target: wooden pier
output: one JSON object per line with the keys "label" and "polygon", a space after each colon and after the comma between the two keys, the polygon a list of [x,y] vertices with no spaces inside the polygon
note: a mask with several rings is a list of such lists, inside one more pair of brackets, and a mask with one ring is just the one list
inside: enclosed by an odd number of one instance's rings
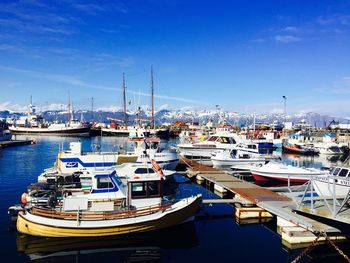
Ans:
{"label": "wooden pier", "polygon": [[[288,243],[290,248],[296,244],[300,247],[302,243],[306,246],[315,240],[320,233],[324,233],[327,235],[332,236],[333,240],[345,239],[340,230],[336,228],[296,213],[297,203],[292,199],[281,193],[278,193],[232,176],[232,175],[208,166],[186,159],[181,160],[191,167],[188,173],[190,177],[196,176],[200,181],[204,182],[209,189],[227,191],[234,195],[234,199],[221,199],[222,203],[242,204],[236,207],[236,217],[240,219],[270,217],[274,214],[277,218],[277,225],[283,240]],[[202,200],[206,203],[221,203],[218,201]],[[319,238],[318,241],[324,242],[325,238]]]}
{"label": "wooden pier", "polygon": [[1,141],[0,144],[0,149],[3,148],[13,147],[18,146],[34,144],[37,143],[33,140],[12,140],[8,141]]}

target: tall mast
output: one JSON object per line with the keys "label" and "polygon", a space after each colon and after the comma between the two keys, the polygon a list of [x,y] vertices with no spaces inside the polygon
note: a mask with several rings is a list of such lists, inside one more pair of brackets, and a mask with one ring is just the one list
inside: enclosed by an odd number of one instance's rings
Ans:
{"label": "tall mast", "polygon": [[94,99],[92,96],[91,101],[91,121],[94,122]]}
{"label": "tall mast", "polygon": [[124,129],[127,129],[126,111],[126,91],[125,78],[124,71],[123,74],[123,106],[124,118],[123,123],[124,121]]}
{"label": "tall mast", "polygon": [[71,120],[71,103],[70,98],[70,94],[69,92],[68,105],[68,125],[70,128]]}
{"label": "tall mast", "polygon": [[153,67],[151,64],[151,101],[152,105],[151,120],[152,126],[150,127],[154,129],[155,127],[154,108],[154,89],[153,72]]}

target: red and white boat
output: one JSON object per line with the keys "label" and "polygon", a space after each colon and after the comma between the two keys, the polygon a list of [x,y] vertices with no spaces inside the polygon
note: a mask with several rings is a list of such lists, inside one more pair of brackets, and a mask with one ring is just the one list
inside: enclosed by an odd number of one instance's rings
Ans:
{"label": "red and white boat", "polygon": [[325,172],[314,168],[310,168],[296,167],[275,162],[270,162],[260,167],[251,169],[251,172],[255,180],[262,183],[270,181],[288,181],[298,183],[303,183],[308,181],[311,177],[315,176],[324,175]]}

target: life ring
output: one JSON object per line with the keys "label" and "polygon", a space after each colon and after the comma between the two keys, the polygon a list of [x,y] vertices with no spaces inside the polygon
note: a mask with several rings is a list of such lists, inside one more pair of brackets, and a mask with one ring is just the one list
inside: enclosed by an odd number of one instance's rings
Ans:
{"label": "life ring", "polygon": [[152,158],[151,162],[154,168],[158,174],[160,176],[164,176],[164,174],[161,168],[157,162],[153,159]]}
{"label": "life ring", "polygon": [[28,202],[27,197],[27,193],[23,193],[21,196],[21,200],[22,204],[27,204]]}

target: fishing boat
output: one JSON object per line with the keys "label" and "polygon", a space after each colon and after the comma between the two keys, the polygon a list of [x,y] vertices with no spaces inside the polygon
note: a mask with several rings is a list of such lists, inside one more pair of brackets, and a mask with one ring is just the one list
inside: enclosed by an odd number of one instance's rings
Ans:
{"label": "fishing boat", "polygon": [[[173,201],[163,198],[162,185],[164,180],[160,168],[158,176],[150,175],[141,177],[137,175],[130,176],[125,186],[118,177],[115,171],[111,173],[95,173],[93,177],[93,185],[90,191],[86,191],[66,193],[62,200],[56,200],[46,207],[33,205],[26,205],[23,210],[18,213],[17,224],[17,230],[22,233],[34,236],[53,237],[87,237],[108,236],[150,231],[168,227],[183,223],[193,218],[198,208],[201,201],[200,195],[183,198]],[[25,196],[22,196],[23,201],[26,202]]]}
{"label": "fishing boat", "polygon": [[20,134],[48,135],[65,136],[89,136],[89,133],[92,126],[88,123],[82,122],[78,120],[74,119],[73,115],[71,111],[70,103],[69,101],[68,108],[68,121],[65,123],[61,123],[57,122],[49,123],[45,121],[42,115],[36,114],[35,107],[32,103],[32,99],[26,116],[21,116],[19,119],[13,120],[12,126],[9,127],[9,128],[13,135]]}
{"label": "fishing boat", "polygon": [[308,181],[311,177],[325,174],[325,172],[317,169],[311,168],[296,167],[277,162],[270,162],[260,167],[251,169],[251,173],[255,180],[262,183],[270,181],[288,181],[296,183],[304,183]]}
{"label": "fishing boat", "polygon": [[151,159],[154,159],[159,165],[163,169],[171,170],[175,170],[175,169],[178,164],[179,160],[178,155],[175,149],[165,149],[164,144],[160,138],[156,137],[150,137],[136,136],[129,139],[129,141],[133,143],[134,149],[132,153],[138,156],[136,163],[147,163],[151,164]]}
{"label": "fishing boat", "polygon": [[248,154],[236,149],[231,149],[233,150],[226,150],[216,153],[216,155],[211,157],[211,160],[214,166],[220,167],[225,166],[233,166],[237,167],[241,165],[259,164],[263,165],[267,162],[266,158],[258,154]]}
{"label": "fishing boat", "polygon": [[336,135],[331,133],[326,133],[328,134],[324,134],[322,138],[322,141],[320,142],[315,143],[315,148],[318,149],[320,154],[331,155],[340,155],[345,154],[347,145],[342,144],[337,142],[336,139]]}
{"label": "fishing boat", "polygon": [[58,172],[65,173],[71,173],[82,170],[93,170],[97,168],[104,168],[122,164],[125,163],[147,163],[151,165],[151,159],[154,159],[162,169],[174,170],[178,163],[178,157],[175,151],[161,149],[161,143],[159,139],[155,138],[139,138],[130,140],[134,143],[134,151],[128,152],[124,150],[105,152],[98,151],[88,152],[83,151],[81,142],[70,142],[70,146],[69,150],[63,151],[63,150],[58,153],[56,164]]}
{"label": "fishing boat", "polygon": [[285,153],[289,153],[303,155],[316,155],[320,152],[311,144],[300,144],[294,143],[296,144],[283,144],[282,149],[283,152]]}
{"label": "fishing boat", "polygon": [[206,140],[199,142],[191,143],[187,143],[177,144],[177,148],[181,155],[187,158],[191,158],[210,159],[212,156],[212,154],[227,149],[234,149],[237,145],[237,143],[241,141],[237,134],[225,132],[220,132],[209,136]]}
{"label": "fishing boat", "polygon": [[333,196],[339,198],[344,198],[348,196],[350,192],[350,179],[349,174],[350,168],[348,167],[335,166],[330,169],[328,173],[316,177],[312,180],[313,186],[317,194],[322,197],[331,197]]}
{"label": "fishing boat", "polygon": [[[84,169],[72,171],[71,173],[64,173],[60,172],[56,169],[52,168],[47,169],[42,173],[38,176],[38,183],[46,183],[51,182],[51,184],[60,185],[64,186],[67,185],[71,185],[77,182],[81,184],[83,188],[91,188],[91,178],[92,174],[97,171],[106,170],[113,170],[117,172],[119,178],[123,179],[127,179],[129,174],[136,174],[139,176],[144,176],[152,174],[158,174],[154,167],[151,163],[135,163],[121,163],[123,164],[107,167],[108,166],[92,169]],[[162,169],[163,173],[165,177],[173,175],[175,172],[174,170],[170,170]]]}

